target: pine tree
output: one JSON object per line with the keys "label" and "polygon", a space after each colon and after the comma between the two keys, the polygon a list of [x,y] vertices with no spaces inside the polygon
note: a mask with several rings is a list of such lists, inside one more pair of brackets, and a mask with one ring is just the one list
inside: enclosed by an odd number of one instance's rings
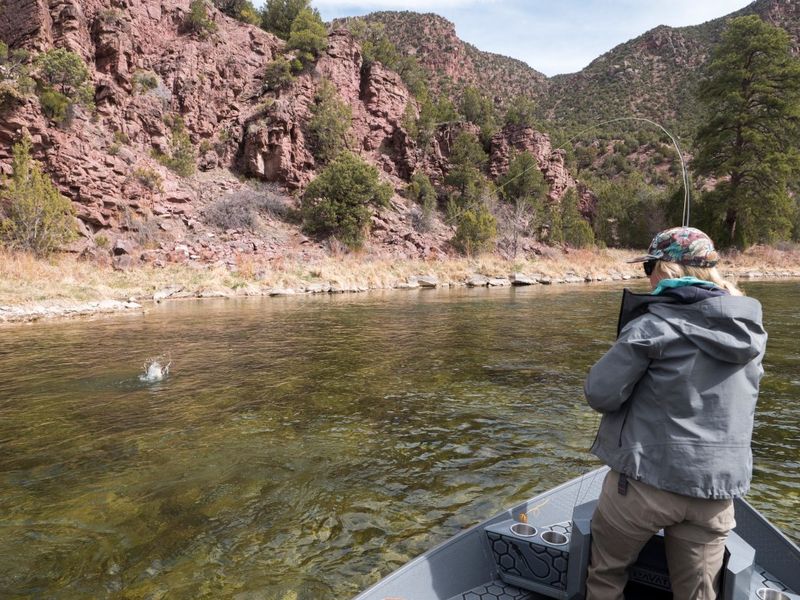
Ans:
{"label": "pine tree", "polygon": [[478,125],[481,129],[481,141],[486,145],[491,137],[497,130],[497,120],[493,103],[491,99],[485,96],[475,87],[469,86],[464,89],[460,103],[460,111],[466,120]]}
{"label": "pine tree", "polygon": [[579,210],[578,203],[578,198],[574,188],[570,188],[561,200],[561,224],[563,232],[563,241],[572,246],[578,248],[585,248],[594,245],[594,234],[590,224],[584,219]]}
{"label": "pine tree", "polygon": [[298,57],[305,66],[315,60],[323,50],[327,49],[327,32],[319,14],[316,9],[303,8],[292,23],[287,48],[298,50]]}
{"label": "pine tree", "polygon": [[541,220],[544,213],[545,197],[549,189],[543,175],[535,158],[531,153],[526,151],[518,154],[512,159],[508,171],[498,179],[498,191],[504,202],[501,210],[507,241],[508,252],[512,257],[516,257],[519,241],[523,236],[531,233],[537,220]]}
{"label": "pine tree", "polygon": [[267,31],[274,34],[284,40],[288,40],[291,32],[292,24],[302,10],[310,8],[310,0],[267,0],[261,14],[261,27]]}
{"label": "pine tree", "polygon": [[8,218],[0,220],[0,236],[10,247],[33,252],[39,255],[47,255],[72,240],[75,234],[73,211],[70,201],[62,195],[30,155],[31,149],[31,139],[26,137],[13,146],[12,177],[5,182],[0,200],[8,204]]}
{"label": "pine tree", "polygon": [[312,116],[308,125],[312,143],[314,156],[323,163],[330,162],[342,151],[348,147],[350,130],[352,121],[352,109],[338,97],[335,87],[329,80],[323,79],[315,97],[315,102],[311,108]]}
{"label": "pine tree", "polygon": [[185,25],[188,30],[198,35],[202,40],[218,30],[217,24],[209,17],[208,6],[205,0],[193,0],[190,4],[189,11],[186,17]]}
{"label": "pine tree", "polygon": [[784,30],[770,25],[753,15],[732,20],[712,58],[707,75],[699,90],[699,97],[708,109],[708,122],[699,129],[696,140],[697,150],[693,165],[697,174],[715,177],[718,182],[715,190],[704,195],[698,211],[705,227],[722,246],[731,245],[743,248],[755,242],[768,242],[789,237],[793,207],[786,183],[800,167],[800,61],[792,57],[790,38]]}
{"label": "pine tree", "polygon": [[255,8],[251,0],[213,0],[214,5],[225,14],[240,21],[254,25],[259,25],[261,21],[260,13]]}
{"label": "pine tree", "polygon": [[305,231],[314,235],[333,236],[350,248],[358,248],[363,244],[371,213],[371,206],[387,206],[392,194],[392,187],[381,181],[377,168],[365,162],[359,156],[348,151],[344,151],[321,172],[319,176],[310,183],[303,196],[301,212]]}
{"label": "pine tree", "polygon": [[450,159],[451,167],[445,179],[445,183],[456,188],[457,192],[457,202],[462,207],[466,207],[478,201],[486,182],[482,170],[487,160],[487,156],[477,139],[471,133],[461,132],[453,143]]}

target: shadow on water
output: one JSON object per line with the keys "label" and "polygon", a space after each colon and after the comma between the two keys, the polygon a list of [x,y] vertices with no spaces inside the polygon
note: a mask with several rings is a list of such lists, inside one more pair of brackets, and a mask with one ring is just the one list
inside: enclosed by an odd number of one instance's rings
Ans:
{"label": "shadow on water", "polygon": [[[467,290],[169,304],[156,307],[141,318],[45,324],[0,330],[0,559],[0,597],[46,597],[260,597],[291,600],[347,598],[437,542],[507,506],[596,466],[587,451],[599,419],[583,403],[582,386],[586,370],[612,342],[620,288],[611,285],[521,290]],[[797,336],[797,283],[748,285],[748,291],[764,303],[770,342],[754,443],[756,475],[750,500],[796,539],[800,536],[794,517],[800,488]],[[175,366],[168,376],[152,383],[139,380],[146,359],[169,347]]]}

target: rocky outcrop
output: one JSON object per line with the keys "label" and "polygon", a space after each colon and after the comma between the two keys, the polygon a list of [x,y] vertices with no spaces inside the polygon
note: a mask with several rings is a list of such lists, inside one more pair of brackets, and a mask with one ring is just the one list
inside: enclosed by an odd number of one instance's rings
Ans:
{"label": "rocky outcrop", "polygon": [[48,49],[53,44],[52,31],[52,19],[47,0],[6,0],[0,12],[0,38],[11,48],[25,47],[31,50],[39,51]]}
{"label": "rocky outcrop", "polygon": [[480,127],[470,122],[462,121],[446,123],[439,125],[433,137],[429,151],[421,158],[417,158],[416,153],[410,153],[409,164],[412,170],[416,166],[425,172],[435,184],[441,185],[450,167],[450,158],[454,142],[460,134],[467,133],[476,136],[480,136]]}
{"label": "rocky outcrop", "polygon": [[10,148],[26,129],[32,137],[36,157],[45,162],[56,184],[75,204],[83,235],[90,236],[103,229],[123,229],[127,213],[176,214],[172,204],[199,201],[199,195],[192,185],[159,164],[151,155],[153,150],[170,152],[171,122],[180,117],[193,143],[214,146],[203,154],[202,164],[213,167],[220,163],[233,164],[243,124],[252,109],[252,91],[259,89],[263,66],[282,44],[273,36],[256,28],[229,19],[210,8],[219,31],[206,41],[183,33],[181,28],[190,0],[164,0],[159,3],[136,0],[126,0],[124,10],[101,0],[54,0],[48,4],[39,0],[12,0],[0,14],[0,37],[13,47],[44,51],[57,45],[80,54],[90,67],[94,85],[96,113],[77,107],[69,126],[58,126],[44,116],[34,98],[0,122],[0,167],[8,171]]}
{"label": "rocky outcrop", "polygon": [[492,137],[490,154],[489,171],[492,177],[496,178],[506,173],[515,153],[528,152],[534,157],[549,187],[548,198],[554,202],[561,202],[568,189],[576,189],[579,211],[586,217],[591,219],[594,215],[597,198],[585,185],[577,181],[569,172],[565,163],[565,150],[558,148],[553,150],[550,137],[529,127],[507,126]]}
{"label": "rocky outcrop", "polygon": [[[375,12],[366,16],[367,21],[382,25],[394,44],[406,54],[415,56],[421,65],[429,75],[429,87],[436,92],[443,92],[442,84],[448,82],[458,87],[466,85],[476,86],[488,96],[494,98],[497,104],[504,105],[518,95],[540,95],[546,91],[548,84],[546,76],[521,61],[489,52],[484,52],[459,39],[454,24],[441,16],[432,13],[398,12]],[[347,18],[336,23],[347,24]]]}
{"label": "rocky outcrop", "polygon": [[322,79],[332,82],[341,100],[352,109],[352,122],[350,131],[354,149],[362,154],[399,184],[401,179],[409,177],[413,168],[407,155],[409,139],[402,127],[402,118],[411,96],[399,76],[376,63],[364,69],[360,47],[346,30],[336,30],[329,36],[327,49],[317,62],[313,72],[300,75],[290,86],[275,97],[265,96],[268,106],[247,125],[243,147],[242,166],[246,173],[266,180],[284,183],[293,188],[303,187],[313,176],[317,165],[310,150],[305,128],[318,87]]}
{"label": "rocky outcrop", "polygon": [[[238,257],[249,254],[269,259],[290,250],[299,257],[319,256],[331,250],[324,242],[307,239],[296,226],[266,216],[267,225],[260,232],[229,229],[222,233],[204,224],[203,214],[210,203],[246,190],[251,183],[238,180],[241,173],[294,190],[302,190],[321,168],[311,152],[307,128],[316,94],[323,80],[331,81],[339,97],[352,110],[351,148],[377,167],[399,193],[416,170],[423,170],[439,185],[447,175],[452,144],[460,133],[480,134],[478,126],[464,122],[443,123],[435,132],[430,147],[422,153],[403,126],[405,116],[420,109],[399,75],[376,62],[365,66],[360,46],[346,29],[332,31],[320,59],[280,91],[267,91],[263,83],[266,65],[287,52],[283,42],[258,28],[238,22],[209,7],[217,31],[203,38],[183,30],[190,0],[7,0],[0,14],[0,37],[13,48],[26,48],[36,53],[63,46],[80,55],[89,67],[94,93],[94,108],[74,107],[68,124],[58,124],[45,117],[36,97],[27,98],[0,119],[0,172],[10,172],[10,148],[23,135],[30,135],[35,154],[63,193],[73,201],[81,238],[67,250],[122,270],[143,262],[158,265],[170,262],[212,262],[238,268]],[[371,224],[370,252],[394,257],[436,258],[453,251],[448,244],[454,228],[436,219],[421,219],[419,209],[395,197],[390,208],[376,211]],[[551,188],[551,198],[557,200],[576,183],[565,170],[563,156],[551,148],[547,136],[529,129],[504,131],[492,141],[491,175],[505,172],[511,151],[525,149],[533,152]],[[178,133],[189,136],[199,174],[184,179],[166,167],[162,156],[172,154]],[[459,61],[470,60],[462,50],[442,58],[448,69],[457,69]]]}

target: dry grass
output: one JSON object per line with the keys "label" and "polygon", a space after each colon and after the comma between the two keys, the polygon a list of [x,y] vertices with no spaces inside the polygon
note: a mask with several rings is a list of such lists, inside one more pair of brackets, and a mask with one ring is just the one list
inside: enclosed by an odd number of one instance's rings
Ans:
{"label": "dry grass", "polygon": [[209,267],[201,269],[177,265],[161,268],[143,267],[124,272],[117,271],[89,262],[80,261],[71,256],[58,256],[48,259],[40,259],[27,254],[11,252],[0,249],[0,305],[21,305],[46,303],[61,304],[69,302],[151,296],[154,291],[168,286],[177,285],[195,290],[231,288],[235,278],[227,270]]}
{"label": "dry grass", "polygon": [[[263,261],[253,256],[241,256],[234,272],[221,267],[194,264],[170,265],[164,268],[140,267],[123,272],[77,260],[71,256],[58,256],[48,260],[38,259],[30,255],[0,250],[0,306],[57,305],[108,299],[125,300],[129,298],[148,299],[161,288],[180,286],[187,295],[254,295],[267,293],[274,288],[303,289],[314,283],[326,283],[342,289],[384,289],[396,287],[419,275],[435,275],[442,284],[459,285],[476,273],[488,276],[508,276],[513,273],[540,274],[556,278],[572,275],[579,277],[621,275],[640,276],[641,266],[624,262],[637,253],[631,251],[591,249],[587,250],[553,251],[549,255],[525,260],[507,260],[491,255],[469,258],[451,258],[443,261],[399,260],[372,257],[368,255],[343,255],[309,262],[287,259]],[[722,265],[723,271],[742,275],[755,270],[768,275],[789,272],[800,276],[800,248],[757,247],[745,253],[725,256]]]}

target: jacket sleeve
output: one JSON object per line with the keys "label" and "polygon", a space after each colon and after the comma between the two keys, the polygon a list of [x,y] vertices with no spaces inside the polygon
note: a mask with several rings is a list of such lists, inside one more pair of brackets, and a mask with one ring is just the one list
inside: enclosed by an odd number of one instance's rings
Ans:
{"label": "jacket sleeve", "polygon": [[647,370],[652,359],[658,355],[658,334],[653,337],[647,335],[646,331],[632,323],[623,330],[617,341],[591,369],[584,385],[585,396],[590,406],[598,412],[607,413],[616,411],[629,399],[636,385]]}

